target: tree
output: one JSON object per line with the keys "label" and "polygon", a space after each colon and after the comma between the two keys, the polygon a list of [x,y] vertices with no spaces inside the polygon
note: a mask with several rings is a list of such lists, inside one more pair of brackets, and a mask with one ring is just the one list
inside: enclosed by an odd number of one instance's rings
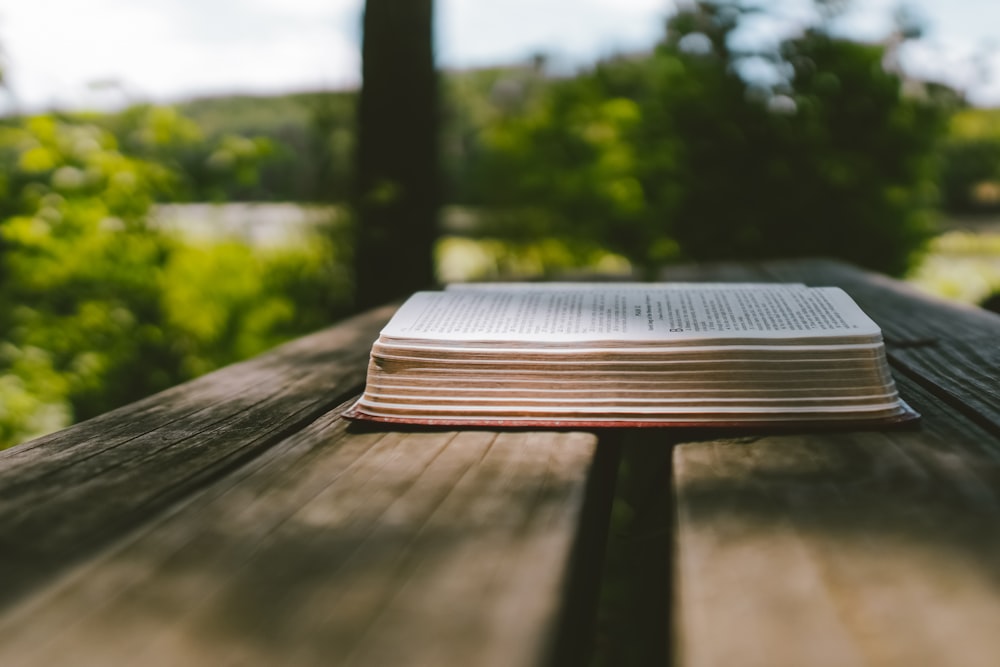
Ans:
{"label": "tree", "polygon": [[1000,211],[1000,110],[969,108],[957,112],[951,119],[948,135],[941,148],[942,166],[941,185],[943,205],[949,212],[964,214]]}
{"label": "tree", "polygon": [[[885,67],[886,45],[856,43],[830,35],[822,24],[788,39],[772,52],[747,53],[734,50],[732,36],[748,11],[740,2],[702,2],[679,11],[668,23],[665,36],[651,56],[608,61],[571,79],[554,82],[544,103],[526,116],[499,124],[488,133],[491,153],[483,184],[495,184],[491,202],[534,212],[531,219],[542,222],[549,233],[596,239],[651,273],[659,264],[676,259],[740,259],[822,254],[839,257],[873,269],[900,274],[931,233],[934,149],[946,115],[936,101],[905,95],[900,77]],[[783,78],[766,86],[741,73],[750,59],[769,62]]]}
{"label": "tree", "polygon": [[167,188],[173,175],[160,166],[122,154],[110,133],[94,125],[43,115],[0,128],[0,163],[4,177],[0,183],[0,403],[0,447],[93,415],[170,385],[177,379],[180,357],[164,337],[160,274],[168,260],[172,244],[145,217],[155,194]]}
{"label": "tree", "polygon": [[[724,259],[805,255],[832,255],[887,273],[901,274],[931,234],[934,148],[943,128],[944,111],[932,101],[905,95],[900,76],[886,68],[886,45],[854,42],[833,36],[821,24],[783,42],[771,57],[788,77],[770,89],[757,87],[737,74],[742,55],[729,50],[730,35],[739,23],[732,5],[705,3],[693,15],[676,17],[657,57],[678,59],[686,74],[652,99],[660,116],[650,110],[646,119],[653,127],[664,119],[684,141],[680,169],[655,176],[651,183],[669,177],[679,183],[683,192],[670,229],[686,256],[698,259]],[[700,38],[706,49],[689,48]]]}
{"label": "tree", "polygon": [[363,23],[362,70],[363,81],[359,100],[357,162],[354,208],[357,219],[355,256],[357,305],[362,308],[378,304],[434,282],[433,246],[437,231],[437,217],[439,205],[437,76],[434,65],[432,38],[432,0],[366,0]]}
{"label": "tree", "polygon": [[209,243],[189,241],[154,222],[152,203],[175,192],[184,178],[174,161],[149,158],[174,155],[189,144],[190,128],[184,119],[163,109],[143,108],[127,119],[128,137],[124,142],[90,116],[44,116],[5,119],[0,130],[0,449],[106,411],[223,365],[258,353],[290,337],[320,327],[347,310],[348,282],[339,252],[346,244],[319,232],[303,247],[281,245],[258,249],[236,241]]}
{"label": "tree", "polygon": [[[599,243],[611,250],[625,255],[641,266],[652,266],[674,257],[676,244],[659,242],[665,237],[661,225],[651,223],[657,202],[671,197],[672,189],[668,180],[655,189],[644,190],[641,183],[640,142],[643,120],[639,100],[649,81],[648,61],[622,58],[600,63],[594,70],[572,78],[553,81],[543,95],[517,114],[502,116],[483,133],[485,153],[471,171],[477,176],[478,192],[484,203],[500,211],[484,218],[495,217],[507,227],[503,231],[507,236],[531,238],[556,237],[582,254],[588,252],[588,244]],[[672,161],[674,154],[670,138],[655,144],[661,161]]]}

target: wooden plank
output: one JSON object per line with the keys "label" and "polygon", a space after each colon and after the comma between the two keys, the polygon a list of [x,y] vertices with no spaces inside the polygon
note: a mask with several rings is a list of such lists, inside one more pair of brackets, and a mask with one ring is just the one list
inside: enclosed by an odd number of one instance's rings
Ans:
{"label": "wooden plank", "polygon": [[591,434],[558,432],[382,431],[351,427],[339,418],[339,408],[227,475],[15,607],[0,620],[0,665],[151,665],[523,665],[544,662],[558,623],[564,585],[597,438]]}
{"label": "wooden plank", "polygon": [[[1000,373],[1000,319],[992,314],[930,300],[895,282],[834,263],[784,262],[738,267],[737,275],[843,286],[884,329],[902,395],[925,417],[915,428],[875,432],[803,433],[761,436],[750,441],[693,440],[674,449],[674,485],[677,505],[675,615],[677,661],[682,665],[992,665],[1000,651],[1000,580],[995,573],[1000,554],[1000,533],[994,528],[1000,515],[1000,401],[996,390]],[[712,267],[703,267],[700,275],[713,275]]]}
{"label": "wooden plank", "polygon": [[1000,316],[997,316],[998,326],[993,334],[975,338],[964,337],[958,340],[942,340],[930,345],[889,349],[889,359],[893,366],[929,390],[957,412],[968,417],[995,437],[1000,437]]}
{"label": "wooden plank", "polygon": [[0,608],[9,605],[62,569],[102,547],[199,488],[249,460],[357,392],[363,381],[370,345],[393,310],[387,307],[348,320],[339,325],[296,341],[250,361],[233,366],[68,429],[0,453]]}
{"label": "wooden plank", "polygon": [[920,430],[767,436],[751,442],[690,442],[675,449],[675,483],[677,502],[677,616],[678,664],[693,667],[727,664],[781,666],[817,665],[993,665],[1000,652],[1000,583],[995,564],[1000,561],[1000,493],[1000,442],[949,411],[919,387],[903,382],[916,407],[926,415]]}

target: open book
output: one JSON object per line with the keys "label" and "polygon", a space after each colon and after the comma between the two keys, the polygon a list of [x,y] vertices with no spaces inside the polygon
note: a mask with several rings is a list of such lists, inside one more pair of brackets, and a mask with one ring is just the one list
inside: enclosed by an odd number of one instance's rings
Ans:
{"label": "open book", "polygon": [[899,397],[888,368],[880,329],[842,289],[786,284],[704,283],[494,283],[453,286],[443,291],[415,293],[402,305],[373,345],[365,392],[347,415],[353,418],[417,424],[514,426],[731,425],[814,422],[886,424],[910,420],[917,416]]}

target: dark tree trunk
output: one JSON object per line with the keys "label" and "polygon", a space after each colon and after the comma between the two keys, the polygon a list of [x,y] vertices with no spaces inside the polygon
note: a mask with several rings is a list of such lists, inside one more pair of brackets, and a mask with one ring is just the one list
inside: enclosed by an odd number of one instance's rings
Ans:
{"label": "dark tree trunk", "polygon": [[432,0],[366,0],[363,24],[362,69],[363,79],[358,111],[359,127],[355,199],[357,230],[355,254],[357,305],[361,308],[379,304],[434,283],[432,248],[436,233],[439,198],[438,147],[438,89],[433,55]]}

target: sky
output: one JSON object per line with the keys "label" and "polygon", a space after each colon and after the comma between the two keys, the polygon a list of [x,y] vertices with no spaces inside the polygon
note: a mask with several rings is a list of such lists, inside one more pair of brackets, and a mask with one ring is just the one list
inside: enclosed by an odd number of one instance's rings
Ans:
{"label": "sky", "polygon": [[[30,0],[0,0],[0,47],[10,93],[1,102],[7,109],[104,108],[140,101],[171,102],[202,95],[229,93],[261,94],[357,86],[359,80],[361,0]],[[611,53],[649,48],[660,35],[664,21],[674,7],[673,0],[436,0],[436,59],[442,67],[454,68],[523,62],[535,53],[546,53],[557,67],[581,67]],[[1000,3],[995,0],[910,0],[910,4],[927,24],[926,36],[903,51],[903,63],[910,73],[951,83],[966,91],[975,104],[1000,106]],[[880,39],[889,33],[894,0],[856,0],[852,11],[841,21],[841,30],[855,38]],[[746,38],[768,40],[793,31],[811,16],[808,0],[769,0],[774,15],[747,27]]]}

